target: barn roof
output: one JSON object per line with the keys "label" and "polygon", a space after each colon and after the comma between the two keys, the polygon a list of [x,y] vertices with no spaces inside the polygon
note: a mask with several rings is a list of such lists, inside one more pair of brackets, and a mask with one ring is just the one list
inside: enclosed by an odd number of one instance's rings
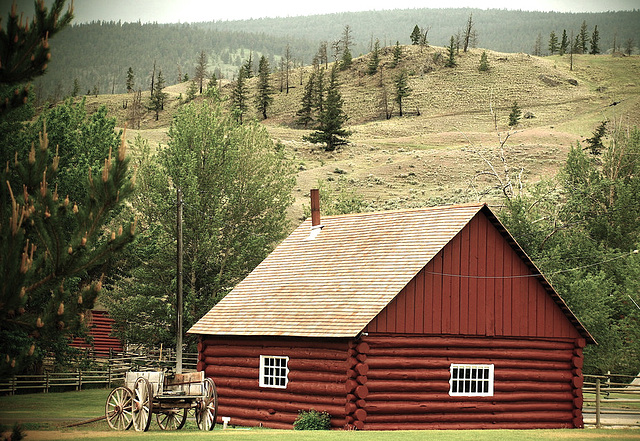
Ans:
{"label": "barn roof", "polygon": [[311,220],[307,219],[241,282],[187,332],[194,334],[253,336],[342,337],[355,337],[382,311],[419,271],[482,210],[517,251],[543,283],[558,305],[586,339],[593,342],[589,334],[485,204],[464,205],[326,217],[322,219],[323,228],[315,238],[310,238]]}

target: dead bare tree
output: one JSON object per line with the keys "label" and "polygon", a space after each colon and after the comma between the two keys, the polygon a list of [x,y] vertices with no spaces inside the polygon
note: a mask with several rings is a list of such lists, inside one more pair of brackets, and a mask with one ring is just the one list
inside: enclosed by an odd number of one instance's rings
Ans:
{"label": "dead bare tree", "polygon": [[496,182],[496,186],[502,193],[507,200],[511,200],[515,196],[523,191],[523,182],[524,166],[514,167],[507,153],[507,142],[512,135],[518,133],[518,131],[508,131],[504,133],[499,130],[497,120],[497,115],[494,109],[492,97],[489,102],[490,112],[493,120],[494,128],[498,141],[498,146],[495,150],[478,148],[475,144],[467,135],[463,133],[469,144],[467,151],[478,156],[486,166],[484,170],[477,171],[471,180],[470,186],[475,189],[477,188],[476,182],[482,177],[486,177]]}

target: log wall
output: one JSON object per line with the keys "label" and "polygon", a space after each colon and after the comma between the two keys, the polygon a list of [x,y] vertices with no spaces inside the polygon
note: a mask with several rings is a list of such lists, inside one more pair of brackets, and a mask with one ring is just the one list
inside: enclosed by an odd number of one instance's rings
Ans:
{"label": "log wall", "polygon": [[[368,334],[350,348],[351,374],[346,384],[348,394],[345,423],[366,430],[476,429],[493,428],[583,428],[582,409],[582,372],[584,339],[553,339],[540,340],[493,338]],[[487,397],[471,397],[449,396],[450,367],[452,363],[494,365],[494,395]]]}
{"label": "log wall", "polygon": [[[224,416],[231,417],[230,424],[235,425],[290,429],[300,410],[327,411],[331,416],[332,427],[343,428],[345,420],[345,389],[349,343],[347,339],[307,339],[265,338],[257,339],[202,336],[198,346],[199,357],[198,370],[204,370],[206,376],[212,378],[216,384],[219,398],[218,421]],[[286,389],[259,387],[259,375],[260,355],[273,356],[288,356],[289,375]]]}

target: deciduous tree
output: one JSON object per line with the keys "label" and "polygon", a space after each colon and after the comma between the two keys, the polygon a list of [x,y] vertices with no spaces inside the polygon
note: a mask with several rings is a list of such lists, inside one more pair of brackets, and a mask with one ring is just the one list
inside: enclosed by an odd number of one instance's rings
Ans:
{"label": "deciduous tree", "polygon": [[152,156],[142,140],[138,140],[137,150],[145,153],[140,163],[139,188],[132,200],[133,208],[140,213],[143,228],[123,265],[123,271],[114,283],[114,290],[109,293],[109,309],[117,321],[116,329],[132,343],[159,343],[172,344],[175,328],[173,308],[176,282],[175,266],[176,208],[176,191],[179,187],[183,195],[184,281],[184,325],[186,330],[265,258],[276,243],[286,236],[288,230],[287,209],[292,202],[291,193],[295,180],[295,170],[282,146],[275,145],[265,128],[255,121],[246,121],[242,125],[215,99],[187,103],[179,109],[168,133],[168,145]]}

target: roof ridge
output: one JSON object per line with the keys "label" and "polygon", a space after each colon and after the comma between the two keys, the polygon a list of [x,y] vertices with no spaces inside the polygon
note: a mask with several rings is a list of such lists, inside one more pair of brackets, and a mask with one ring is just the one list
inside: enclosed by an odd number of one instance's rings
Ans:
{"label": "roof ridge", "polygon": [[[333,215],[322,215],[322,219],[330,219],[364,216],[369,216],[384,215],[398,213],[411,213],[431,211],[461,208],[468,208],[477,207],[479,211],[483,207],[488,206],[487,202],[469,202],[471,203],[466,203],[447,205],[442,205],[426,207],[398,209],[394,210],[382,210],[370,212],[364,212]],[[305,221],[310,220],[310,217],[305,219]]]}

